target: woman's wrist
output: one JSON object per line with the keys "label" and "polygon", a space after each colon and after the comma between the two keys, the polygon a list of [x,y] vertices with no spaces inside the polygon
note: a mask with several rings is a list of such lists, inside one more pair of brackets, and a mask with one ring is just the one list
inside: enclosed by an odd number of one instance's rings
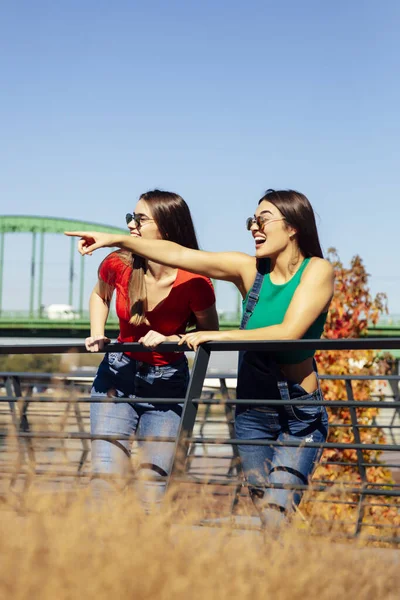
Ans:
{"label": "woman's wrist", "polygon": [[166,341],[171,342],[179,342],[181,338],[182,340],[183,334],[174,334],[166,337]]}
{"label": "woman's wrist", "polygon": [[[135,241],[133,237],[129,235],[115,234],[113,242],[113,246],[117,247],[121,249],[125,249],[129,248],[130,250],[134,249],[131,247],[135,245]],[[126,243],[129,242],[129,244]]]}

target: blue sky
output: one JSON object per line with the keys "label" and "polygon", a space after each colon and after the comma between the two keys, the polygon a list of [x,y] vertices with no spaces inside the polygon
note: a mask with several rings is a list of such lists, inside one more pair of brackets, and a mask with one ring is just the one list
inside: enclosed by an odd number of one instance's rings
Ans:
{"label": "blue sky", "polygon": [[[387,291],[391,313],[400,313],[400,272],[398,265],[400,122],[400,54],[399,49],[400,3],[390,0],[380,3],[367,0],[326,2],[314,1],[166,1],[140,2],[115,0],[3,1],[0,6],[0,162],[0,214],[33,214],[74,218],[124,226],[124,214],[133,207],[140,193],[158,187],[180,193],[190,205],[202,247],[212,250],[239,250],[253,254],[253,244],[243,225],[266,188],[296,188],[308,196],[317,213],[323,248],[336,247],[344,263],[360,253],[371,276],[371,291]],[[31,241],[28,235],[7,235],[3,305],[5,309],[28,308]],[[47,235],[44,302],[67,302],[69,240]],[[219,288],[219,308],[232,309],[237,299],[226,283]],[[98,256],[88,259],[85,293],[86,300],[95,281]]]}

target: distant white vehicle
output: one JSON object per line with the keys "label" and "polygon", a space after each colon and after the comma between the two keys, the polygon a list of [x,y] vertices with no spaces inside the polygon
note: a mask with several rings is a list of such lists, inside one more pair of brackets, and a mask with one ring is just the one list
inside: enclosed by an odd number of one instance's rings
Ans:
{"label": "distant white vehicle", "polygon": [[74,310],[73,306],[66,304],[52,304],[44,308],[44,312],[46,317],[51,320],[74,320],[79,318],[79,313]]}

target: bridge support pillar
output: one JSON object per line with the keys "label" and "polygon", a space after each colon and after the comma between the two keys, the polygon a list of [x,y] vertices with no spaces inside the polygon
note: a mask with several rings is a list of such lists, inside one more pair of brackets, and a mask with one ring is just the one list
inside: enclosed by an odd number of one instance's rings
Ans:
{"label": "bridge support pillar", "polygon": [[5,234],[4,232],[0,232],[0,316],[2,313],[2,302],[3,280],[3,275],[4,255],[4,242]]}
{"label": "bridge support pillar", "polygon": [[44,233],[43,230],[40,234],[40,245],[39,268],[39,278],[38,301],[38,306],[39,316],[40,318],[44,317],[42,308],[43,304],[43,280],[44,258]]}
{"label": "bridge support pillar", "polygon": [[69,281],[69,303],[72,307],[73,305],[73,299],[74,267],[75,245],[75,238],[71,237],[70,252],[70,260]]}
{"label": "bridge support pillar", "polygon": [[34,315],[34,299],[35,277],[35,272],[36,250],[36,231],[32,231],[32,247],[31,268],[31,272],[30,293],[30,297],[29,312],[31,319]]}
{"label": "bridge support pillar", "polygon": [[81,255],[80,281],[80,288],[79,309],[79,313],[81,320],[83,317],[83,308],[84,288],[84,277],[85,257]]}

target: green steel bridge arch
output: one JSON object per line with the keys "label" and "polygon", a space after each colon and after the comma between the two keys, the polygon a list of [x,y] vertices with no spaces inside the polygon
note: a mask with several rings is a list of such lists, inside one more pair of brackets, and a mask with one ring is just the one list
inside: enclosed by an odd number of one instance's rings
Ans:
{"label": "green steel bridge arch", "polygon": [[[36,277],[38,274],[38,302],[39,312],[42,305],[44,262],[44,234],[62,234],[67,230],[92,230],[113,233],[127,233],[127,230],[113,226],[78,220],[52,217],[25,215],[0,215],[0,316],[2,312],[3,280],[3,275],[5,238],[6,234],[23,233],[32,233],[30,292],[29,311],[30,317],[34,317],[35,307],[34,302]],[[72,305],[73,289],[75,246],[76,242],[75,238],[71,238],[69,278],[69,304]],[[84,260],[80,261],[80,304],[79,309],[82,314],[83,306]],[[37,245],[39,239],[39,256],[37,262]]]}

